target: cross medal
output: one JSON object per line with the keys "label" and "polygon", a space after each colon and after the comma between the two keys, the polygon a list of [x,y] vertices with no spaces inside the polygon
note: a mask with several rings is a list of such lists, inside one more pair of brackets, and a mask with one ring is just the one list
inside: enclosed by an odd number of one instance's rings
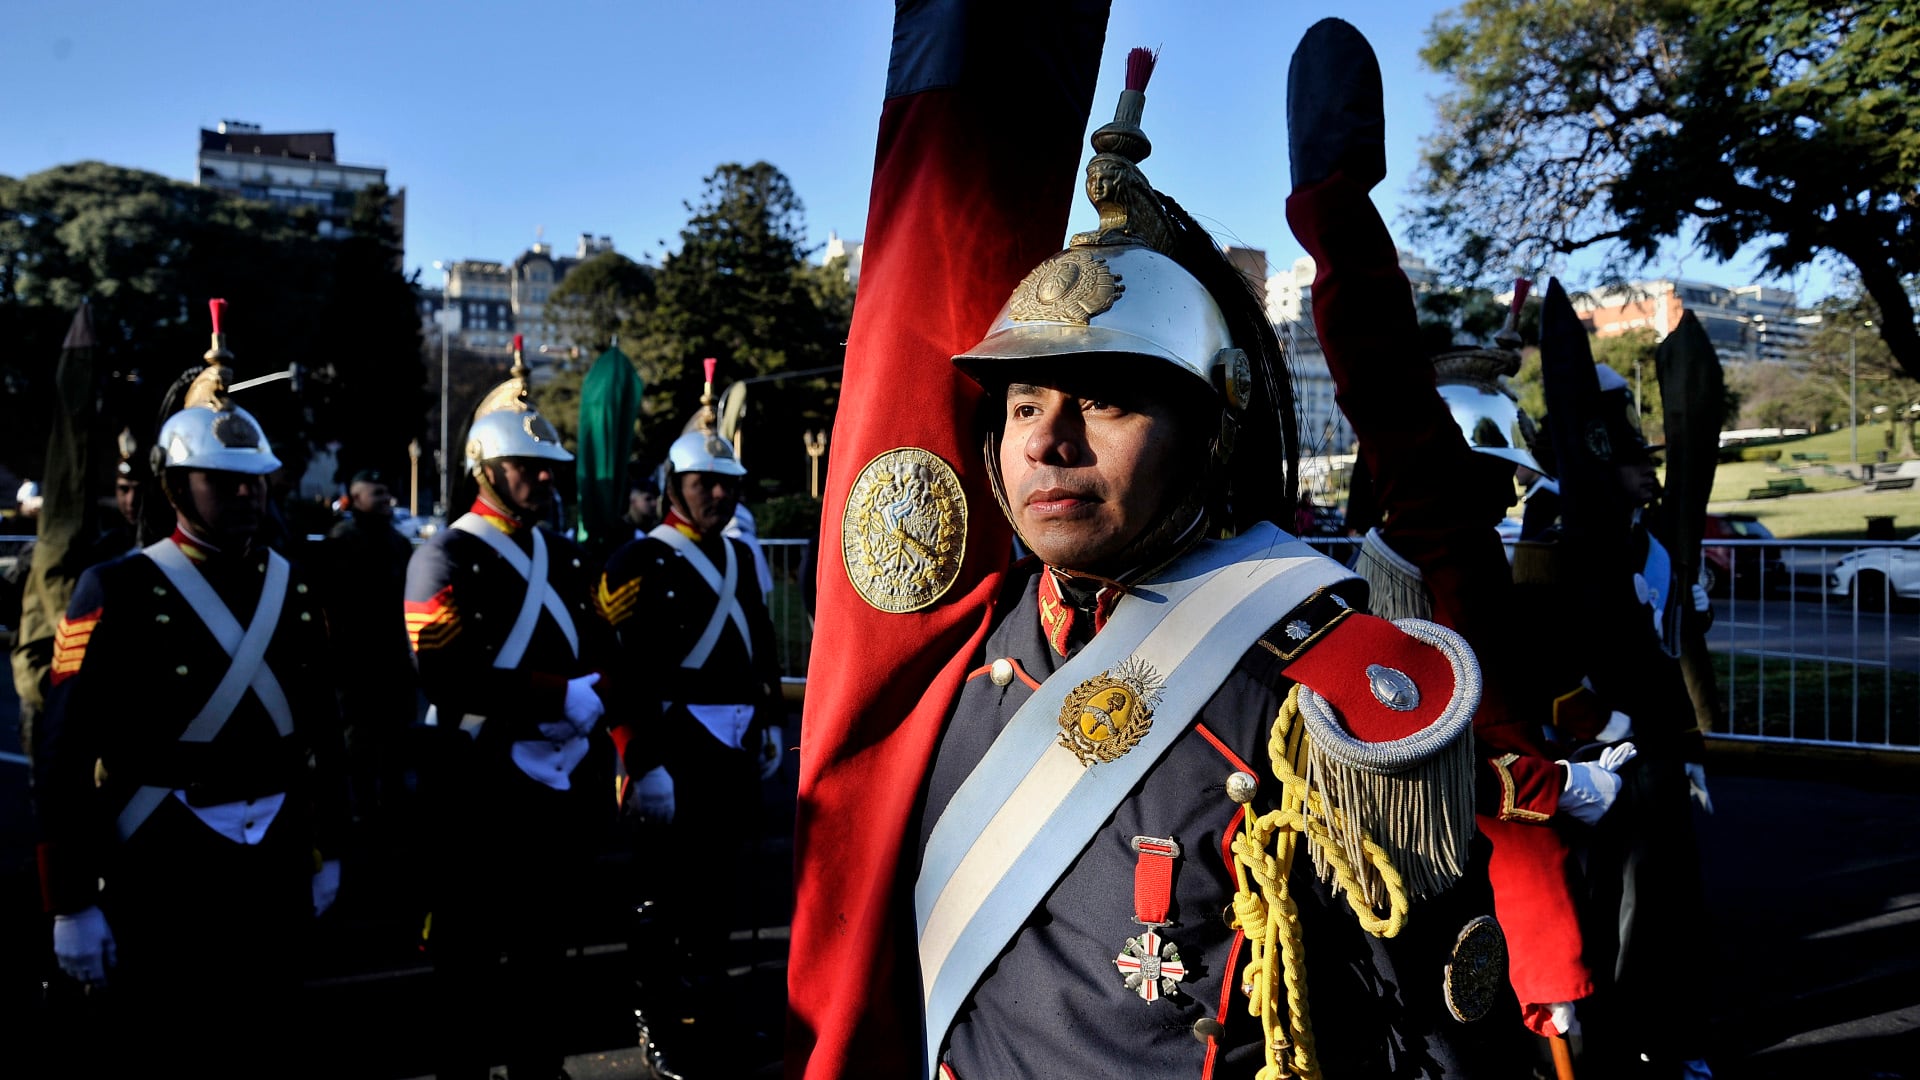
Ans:
{"label": "cross medal", "polygon": [[1180,958],[1177,946],[1170,942],[1165,942],[1156,931],[1149,929],[1139,935],[1128,939],[1124,949],[1113,961],[1125,980],[1125,986],[1149,1002],[1177,992],[1177,983],[1185,978],[1187,971]]}
{"label": "cross medal", "polygon": [[1175,860],[1180,856],[1180,845],[1172,837],[1134,836],[1130,845],[1137,855],[1134,897],[1134,920],[1146,928],[1140,935],[1128,938],[1121,953],[1113,959],[1127,987],[1145,1001],[1152,1002],[1177,993],[1177,985],[1188,973],[1175,944],[1165,941],[1157,930],[1169,923]]}

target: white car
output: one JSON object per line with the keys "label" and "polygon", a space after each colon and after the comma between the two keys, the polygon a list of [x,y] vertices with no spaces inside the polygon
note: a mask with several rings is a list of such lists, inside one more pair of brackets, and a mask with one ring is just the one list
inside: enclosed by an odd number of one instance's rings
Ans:
{"label": "white car", "polygon": [[1920,533],[1908,538],[1905,545],[1863,548],[1841,557],[1828,575],[1828,590],[1831,595],[1853,599],[1858,588],[1858,606],[1865,610],[1880,610],[1890,596],[1897,598],[1920,598]]}

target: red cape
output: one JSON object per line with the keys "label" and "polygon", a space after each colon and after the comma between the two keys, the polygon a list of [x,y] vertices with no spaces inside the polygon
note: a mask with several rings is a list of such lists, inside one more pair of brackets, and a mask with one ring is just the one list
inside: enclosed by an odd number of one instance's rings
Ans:
{"label": "red cape", "polygon": [[[902,1077],[922,1069],[918,980],[907,891],[915,868],[908,832],[932,751],[971,656],[980,646],[1011,551],[1011,533],[992,496],[974,432],[982,394],[950,365],[950,357],[978,343],[1022,276],[1061,246],[1107,21],[1105,0],[1057,8],[996,1],[899,5],[861,273],[831,451],[819,554],[816,630],[802,730],[796,840],[796,903],[791,936],[787,1073],[791,1077]],[[853,480],[875,456],[904,445],[929,450],[956,471],[970,512],[965,555],[957,580],[933,607],[904,615],[881,612],[857,595],[843,565],[840,525]]]}

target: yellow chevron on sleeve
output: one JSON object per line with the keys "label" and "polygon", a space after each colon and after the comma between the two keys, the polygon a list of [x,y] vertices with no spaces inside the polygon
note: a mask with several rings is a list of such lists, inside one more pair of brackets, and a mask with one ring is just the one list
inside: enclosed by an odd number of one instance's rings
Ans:
{"label": "yellow chevron on sleeve", "polygon": [[617,626],[631,618],[637,603],[642,578],[636,577],[615,589],[610,589],[607,577],[602,575],[595,596],[595,606],[599,613],[609,624]]}

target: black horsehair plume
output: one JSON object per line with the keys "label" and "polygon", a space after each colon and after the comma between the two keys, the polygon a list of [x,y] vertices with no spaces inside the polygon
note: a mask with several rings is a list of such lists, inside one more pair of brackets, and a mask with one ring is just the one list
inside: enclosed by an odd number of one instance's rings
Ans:
{"label": "black horsehair plume", "polygon": [[[1226,507],[1213,507],[1214,519],[1241,531],[1259,521],[1271,521],[1291,531],[1297,498],[1300,439],[1298,415],[1286,356],[1263,305],[1245,275],[1232,265],[1213,239],[1172,197],[1155,190],[1175,228],[1173,250],[1165,252],[1196,278],[1219,303],[1233,342],[1247,354],[1253,385],[1251,400],[1239,416],[1236,443],[1227,464]],[[1279,484],[1273,482],[1274,463],[1281,465]]]}

